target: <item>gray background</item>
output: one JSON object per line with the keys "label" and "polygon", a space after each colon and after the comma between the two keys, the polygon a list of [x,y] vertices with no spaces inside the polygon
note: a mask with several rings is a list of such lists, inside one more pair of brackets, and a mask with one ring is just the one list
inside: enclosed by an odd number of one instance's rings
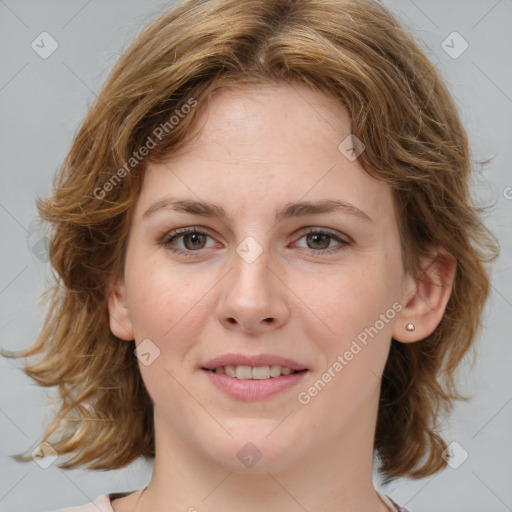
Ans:
{"label": "gray background", "polygon": [[[512,229],[511,119],[512,113],[512,0],[432,1],[388,0],[384,1],[423,43],[431,60],[440,69],[456,99],[469,132],[475,159],[482,160],[495,156],[490,165],[477,167],[474,187],[481,203],[496,203],[485,218],[501,240],[502,256],[493,267],[492,295],[486,308],[485,325],[479,340],[477,364],[461,378],[461,388],[473,398],[459,406],[444,426],[445,439],[458,442],[470,456],[456,469],[449,468],[431,477],[415,481],[402,479],[382,488],[376,474],[375,484],[413,512],[478,512],[512,511],[512,394],[511,349],[512,283],[510,268]],[[0,177],[0,255],[0,343],[3,348],[15,350],[31,346],[42,324],[44,309],[38,303],[50,267],[32,249],[43,234],[29,231],[36,212],[34,197],[48,193],[52,178],[62,161],[83,116],[115,60],[140,27],[173,2],[149,1],[0,0]],[[123,470],[109,472],[63,471],[54,464],[45,470],[34,462],[24,464],[13,461],[9,456],[35,445],[51,415],[47,403],[50,391],[37,388],[19,369],[19,362],[0,358],[0,511],[44,511],[85,503],[104,493],[141,488],[149,480],[151,467],[140,461]],[[42,59],[30,46],[42,31],[48,31],[60,46],[48,59]],[[458,31],[470,46],[457,58],[450,57],[441,44],[452,31]],[[447,39],[454,52],[461,48],[460,41]]]}

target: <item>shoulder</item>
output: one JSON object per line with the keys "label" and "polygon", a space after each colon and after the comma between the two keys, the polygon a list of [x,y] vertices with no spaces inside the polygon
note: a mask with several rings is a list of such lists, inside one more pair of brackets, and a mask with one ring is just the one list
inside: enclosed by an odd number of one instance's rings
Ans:
{"label": "shoulder", "polygon": [[75,507],[60,509],[54,512],[114,512],[111,503],[110,494],[106,494],[87,504]]}

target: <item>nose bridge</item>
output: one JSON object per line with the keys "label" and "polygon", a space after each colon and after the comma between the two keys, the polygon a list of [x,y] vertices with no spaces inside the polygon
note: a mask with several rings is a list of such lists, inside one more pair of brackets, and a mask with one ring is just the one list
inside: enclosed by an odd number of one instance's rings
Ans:
{"label": "nose bridge", "polygon": [[273,261],[271,251],[266,243],[262,244],[253,236],[247,236],[236,247],[232,255],[230,265],[232,269],[224,284],[224,288],[218,311],[220,321],[230,326],[236,325],[243,330],[252,331],[271,328],[281,324],[286,320],[288,314],[282,288],[279,281],[270,269],[278,266],[278,262]]}
{"label": "nose bridge", "polygon": [[263,246],[254,236],[247,236],[236,248],[232,258],[233,266],[231,289],[236,293],[242,294],[237,300],[241,301],[245,298],[249,304],[259,304],[260,306],[267,300],[272,293],[271,288],[269,267],[271,264],[270,249],[265,241]]}

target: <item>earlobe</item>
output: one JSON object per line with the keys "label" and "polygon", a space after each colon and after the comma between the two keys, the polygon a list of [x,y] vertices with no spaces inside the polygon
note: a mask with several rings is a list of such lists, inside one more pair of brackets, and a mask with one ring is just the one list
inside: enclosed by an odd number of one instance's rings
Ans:
{"label": "earlobe", "polygon": [[393,338],[404,343],[419,341],[427,337],[435,331],[442,319],[452,292],[457,266],[456,258],[443,248],[438,248],[433,257],[425,259],[422,266],[423,270],[422,276],[415,281],[410,275],[407,280],[407,286],[413,289],[405,290],[403,301],[404,307],[398,316],[393,331]]}
{"label": "earlobe", "polygon": [[113,287],[110,293],[108,301],[109,321],[110,330],[115,336],[123,340],[130,341],[134,340],[134,333],[126,298],[126,288],[123,280],[121,278]]}

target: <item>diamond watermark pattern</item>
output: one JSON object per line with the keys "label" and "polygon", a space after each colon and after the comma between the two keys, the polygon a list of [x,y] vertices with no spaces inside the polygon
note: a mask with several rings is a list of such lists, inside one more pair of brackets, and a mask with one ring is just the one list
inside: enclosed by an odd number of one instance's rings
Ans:
{"label": "diamond watermark pattern", "polygon": [[46,469],[52,465],[54,461],[58,458],[58,454],[56,450],[47,442],[42,442],[31,454],[33,459],[42,469]]}
{"label": "diamond watermark pattern", "polygon": [[146,366],[151,365],[160,355],[160,350],[156,344],[149,339],[145,339],[137,346],[134,352],[137,358]]}
{"label": "diamond watermark pattern", "polygon": [[249,264],[252,263],[262,254],[263,250],[262,246],[251,236],[248,236],[237,246],[236,251],[245,262]]}
{"label": "diamond watermark pattern", "polygon": [[49,250],[50,242],[48,237],[43,237],[37,241],[32,247],[32,252],[41,262],[45,263],[49,261]]}
{"label": "diamond watermark pattern", "polygon": [[261,451],[252,443],[248,442],[237,452],[237,456],[240,461],[248,468],[252,467],[261,459],[262,455]]}
{"label": "diamond watermark pattern", "polygon": [[57,41],[47,32],[43,31],[32,41],[31,46],[34,51],[43,59],[49,58],[57,49],[59,45]]}
{"label": "diamond watermark pattern", "polygon": [[467,451],[457,442],[453,440],[442,453],[442,457],[452,469],[456,469],[462,465],[465,462],[469,455]]}
{"label": "diamond watermark pattern", "polygon": [[460,33],[453,31],[442,41],[441,46],[444,51],[453,59],[457,59],[466,51],[469,46],[468,42],[464,39]]}
{"label": "diamond watermark pattern", "polygon": [[350,134],[339,144],[338,149],[347,159],[351,161],[355,161],[360,154],[365,150],[365,146],[362,142],[356,135]]}

